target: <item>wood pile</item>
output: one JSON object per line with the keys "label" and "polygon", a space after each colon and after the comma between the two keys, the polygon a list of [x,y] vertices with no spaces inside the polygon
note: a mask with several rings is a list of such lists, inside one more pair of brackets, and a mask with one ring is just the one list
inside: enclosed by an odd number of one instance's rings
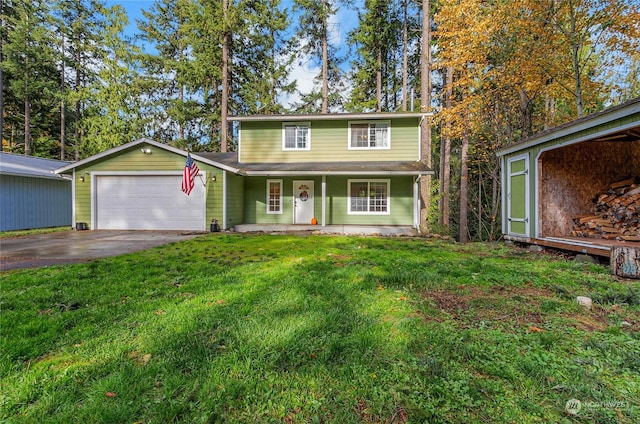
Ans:
{"label": "wood pile", "polygon": [[607,191],[595,196],[593,214],[577,216],[573,220],[575,225],[571,235],[575,237],[581,237],[598,238],[611,240],[640,242],[640,176],[611,184]]}

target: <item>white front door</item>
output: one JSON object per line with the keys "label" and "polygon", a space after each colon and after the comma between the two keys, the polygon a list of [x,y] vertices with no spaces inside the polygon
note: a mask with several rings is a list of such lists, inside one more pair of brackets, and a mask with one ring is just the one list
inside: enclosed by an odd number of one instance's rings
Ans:
{"label": "white front door", "polygon": [[314,216],[314,181],[310,180],[297,180],[293,182],[293,193],[294,197],[293,201],[294,205],[294,224],[311,224],[311,221]]}

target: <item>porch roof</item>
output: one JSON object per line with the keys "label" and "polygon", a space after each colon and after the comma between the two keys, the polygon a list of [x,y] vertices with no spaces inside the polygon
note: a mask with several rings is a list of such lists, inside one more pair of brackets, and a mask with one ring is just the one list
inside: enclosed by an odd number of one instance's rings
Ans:
{"label": "porch roof", "polygon": [[331,162],[306,162],[284,163],[239,163],[237,153],[214,153],[198,153],[198,156],[238,169],[240,174],[251,176],[266,176],[343,175],[431,175],[435,172],[421,162],[417,161],[373,161]]}

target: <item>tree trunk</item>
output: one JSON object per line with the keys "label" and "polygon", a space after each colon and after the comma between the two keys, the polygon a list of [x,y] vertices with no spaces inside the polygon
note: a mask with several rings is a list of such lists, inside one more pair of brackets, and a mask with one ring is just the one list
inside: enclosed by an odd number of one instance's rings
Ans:
{"label": "tree trunk", "polygon": [[62,49],[61,72],[61,92],[62,98],[60,104],[60,160],[63,161],[65,160],[66,129],[66,109],[64,97],[65,93],[65,72],[66,72],[64,55],[65,49],[65,40],[63,35],[62,40]]}
{"label": "tree trunk", "polygon": [[469,234],[468,225],[468,174],[469,176],[468,167],[468,154],[469,138],[467,124],[465,121],[465,128],[462,139],[461,154],[461,172],[460,195],[460,209],[459,240],[461,243],[465,243],[469,241],[468,234]]}
{"label": "tree trunk", "polygon": [[[421,59],[421,112],[430,112],[431,108],[431,89],[430,66],[431,57],[430,44],[430,23],[429,0],[423,0],[422,7]],[[421,159],[427,167],[431,167],[431,134],[430,119],[425,117],[421,122],[420,135],[421,133]],[[422,205],[421,214],[421,223],[426,226],[428,217],[428,212],[430,204],[430,176],[422,177],[420,186]]]}
{"label": "tree trunk", "polygon": [[29,96],[27,94],[24,101],[24,113],[25,117],[24,122],[24,155],[31,155],[31,128],[30,116],[31,104]]}
{"label": "tree trunk", "polygon": [[[451,123],[449,118],[445,123],[445,129],[442,141],[440,159],[442,163],[440,176],[441,182],[440,186],[441,190],[440,205],[440,224],[447,230],[450,224],[450,195],[451,173]],[[445,108],[450,109],[452,105],[452,101],[453,71],[453,67],[449,67],[445,70],[446,76]]]}
{"label": "tree trunk", "polygon": [[572,44],[572,55],[575,89],[575,94],[577,118],[581,118],[583,114],[583,103],[581,75],[580,62],[579,63],[580,58],[579,54],[580,47],[577,41],[575,41],[577,28],[576,19],[576,13],[573,2],[574,1],[569,0],[571,30]]}
{"label": "tree trunk", "polygon": [[381,46],[378,46],[377,57],[376,62],[377,60],[376,73],[376,105],[377,103],[376,111],[381,113],[382,109],[382,50]]}
{"label": "tree trunk", "polygon": [[221,105],[221,118],[220,141],[220,152],[227,152],[227,120],[228,98],[229,91],[228,82],[229,71],[228,66],[228,54],[230,38],[228,31],[228,24],[227,20],[228,14],[228,0],[223,0],[223,30],[222,53],[222,82]]}
{"label": "tree trunk", "polygon": [[610,258],[611,270],[612,274],[620,277],[629,278],[640,279],[640,248],[634,247],[623,247],[619,246],[617,247],[613,247]]}
{"label": "tree trunk", "polygon": [[408,0],[403,0],[403,40],[402,63],[402,105],[401,107],[402,111],[407,111],[408,91],[408,14],[407,10],[408,6]]}
{"label": "tree trunk", "polygon": [[328,9],[327,0],[322,0],[323,9],[322,26],[323,24],[322,33],[322,77],[322,100],[321,113],[328,113],[328,46],[327,23],[327,11]]}

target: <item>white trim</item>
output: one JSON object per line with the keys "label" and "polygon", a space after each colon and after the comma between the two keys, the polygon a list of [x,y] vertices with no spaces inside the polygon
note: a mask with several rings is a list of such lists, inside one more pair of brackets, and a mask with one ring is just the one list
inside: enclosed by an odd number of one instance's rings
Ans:
{"label": "white trim", "polygon": [[[349,121],[347,126],[348,130],[348,137],[347,135],[348,143],[348,150],[391,150],[391,121],[387,119],[388,120],[365,120]],[[371,124],[377,125],[378,124],[386,124],[386,146],[377,146],[371,147],[369,139],[370,127]],[[368,124],[367,139],[367,143],[370,145],[366,147],[360,147],[352,146],[352,132],[351,127],[355,124]]]}
{"label": "white trim", "polygon": [[[497,156],[504,156],[548,142],[552,142],[560,138],[564,137],[608,123],[634,114],[640,112],[640,101],[607,113],[605,111],[590,119],[580,120],[573,124],[565,127],[561,127],[533,137],[530,141],[525,140],[519,143],[503,148],[496,153]],[[609,134],[618,132],[638,126],[639,121],[635,120],[624,125],[605,128],[598,132],[593,134],[589,134],[579,138],[555,145],[556,148],[587,140],[595,139]]]}
{"label": "white trim", "polygon": [[[390,215],[391,203],[391,196],[390,179],[347,179],[347,215]],[[367,191],[366,196],[368,200],[370,193],[370,183],[386,183],[387,189],[386,198],[386,202],[387,210],[383,212],[359,211],[351,211],[351,183],[359,183],[362,182],[367,182]],[[370,206],[367,201],[367,210]]]}
{"label": "white trim", "polygon": [[413,225],[415,229],[420,229],[420,199],[419,182],[422,176],[418,176],[413,183],[413,202],[414,206],[413,211]]}
{"label": "white trim", "polygon": [[[186,158],[187,152],[180,149],[145,138],[142,138],[135,141],[113,148],[90,157],[57,169],[53,171],[57,174],[63,173],[90,163],[136,146],[142,144],[147,144],[153,147],[168,151],[184,157]],[[236,173],[240,173],[238,169],[228,166],[218,162],[207,159],[197,155],[197,153],[192,153],[191,155],[194,160],[214,167]],[[153,154],[153,149],[150,153]]]}
{"label": "white trim", "polygon": [[430,175],[434,175],[435,171],[373,171],[371,170],[357,171],[279,171],[244,171],[241,175],[248,176],[261,176],[272,177],[281,176],[320,176],[324,175],[337,176],[391,176]]}
{"label": "white trim", "polygon": [[[507,231],[508,235],[514,235],[530,237],[530,172],[529,153],[525,153],[508,159],[507,164],[507,195],[509,199],[507,199],[507,215],[506,219]],[[511,217],[511,203],[510,198],[511,194],[511,178],[514,176],[524,175],[525,179],[524,195],[525,197],[525,218],[515,220],[517,222],[523,222],[525,225],[525,234],[513,232],[510,223],[514,221]],[[524,161],[525,169],[514,173],[511,172],[511,164],[518,161]]]}
{"label": "white trim", "polygon": [[507,234],[506,217],[506,198],[507,194],[506,179],[507,170],[506,170],[504,157],[500,157],[500,169],[502,170],[501,177],[501,227],[502,234]]}
{"label": "white trim", "polygon": [[242,157],[241,152],[242,154],[242,123],[238,121],[238,149],[237,147],[238,161],[240,163],[242,163]]}
{"label": "white trim", "polygon": [[432,112],[427,113],[405,112],[407,113],[385,112],[377,112],[373,113],[347,113],[325,114],[301,114],[279,115],[262,115],[240,116],[230,116],[226,119],[230,121],[244,122],[279,121],[317,121],[340,120],[368,120],[391,119],[417,118],[422,119],[425,117],[430,117],[434,115]]}
{"label": "white trim", "polygon": [[222,170],[223,183],[222,204],[222,224],[223,228],[222,229],[224,230],[228,229],[227,216],[227,172],[226,170]]}
{"label": "white trim", "polygon": [[322,201],[321,205],[321,226],[324,227],[326,226],[326,175],[322,175],[321,190]]}
{"label": "white trim", "polygon": [[[282,151],[311,151],[311,121],[296,122],[292,122],[286,121],[282,123]],[[304,148],[292,147],[286,147],[286,132],[285,130],[287,126],[295,126],[296,130],[296,139],[297,137],[297,131],[301,128],[306,128],[307,132],[307,136],[306,145]],[[297,147],[297,138],[295,143]]]}
{"label": "white trim", "polygon": [[72,175],[71,187],[72,189],[72,228],[76,229],[76,217],[76,172],[74,168]]}
{"label": "white trim", "polygon": [[[270,215],[283,214],[283,179],[266,179],[266,214]],[[270,183],[278,183],[280,187],[279,194],[279,211],[270,211]]]}

